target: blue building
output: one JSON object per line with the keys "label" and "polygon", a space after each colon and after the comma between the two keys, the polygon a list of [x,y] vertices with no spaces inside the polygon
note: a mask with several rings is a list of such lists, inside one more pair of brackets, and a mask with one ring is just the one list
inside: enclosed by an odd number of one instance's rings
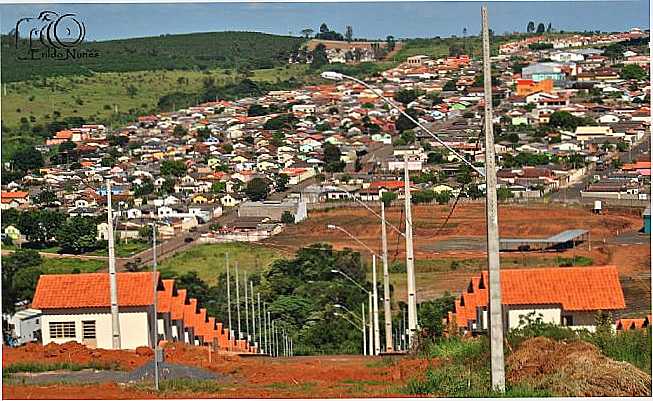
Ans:
{"label": "blue building", "polygon": [[536,82],[539,82],[543,80],[550,79],[554,81],[562,81],[566,79],[566,76],[562,69],[564,64],[552,62],[544,62],[530,65],[522,69],[522,78],[527,79],[531,79]]}

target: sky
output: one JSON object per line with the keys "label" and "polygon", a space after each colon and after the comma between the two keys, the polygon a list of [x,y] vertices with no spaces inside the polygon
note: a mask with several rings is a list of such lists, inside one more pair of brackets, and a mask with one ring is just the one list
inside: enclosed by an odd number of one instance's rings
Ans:
{"label": "sky", "polygon": [[[346,26],[351,24],[355,38],[384,39],[388,35],[403,38],[461,35],[465,26],[469,34],[477,34],[480,30],[480,2],[460,1],[456,2],[392,2],[360,3],[206,3],[146,4],[135,2],[131,4],[0,4],[0,32],[8,33],[20,18],[34,16],[45,10],[76,13],[86,26],[86,40],[105,40],[182,33],[224,31],[231,30],[300,35],[301,29],[310,28],[317,31],[323,21],[331,29],[344,33]],[[649,29],[649,0],[625,0],[621,1],[535,2],[489,2],[490,27],[497,33],[525,30],[528,21],[552,23],[553,28],[564,30],[581,30],[623,31],[635,27]]]}

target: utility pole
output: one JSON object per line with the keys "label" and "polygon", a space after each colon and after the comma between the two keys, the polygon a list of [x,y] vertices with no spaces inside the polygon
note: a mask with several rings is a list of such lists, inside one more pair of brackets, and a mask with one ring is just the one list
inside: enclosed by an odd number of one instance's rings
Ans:
{"label": "utility pole", "polygon": [[244,276],[245,298],[245,317],[246,321],[245,322],[246,338],[248,342],[251,340],[251,335],[249,317],[248,291],[248,289],[247,272],[244,272]]}
{"label": "utility pole", "polygon": [[381,351],[380,350],[380,338],[379,319],[378,300],[377,277],[376,259],[376,255],[373,255],[373,317],[374,339],[374,355],[379,355]]}
{"label": "utility pole", "polygon": [[363,341],[363,353],[365,356],[368,355],[368,350],[366,334],[367,326],[366,328],[365,315],[365,303],[363,302],[361,303],[362,317],[362,321]]}
{"label": "utility pole", "polygon": [[368,292],[368,327],[369,333],[368,338],[369,346],[368,351],[369,355],[374,355],[374,339],[373,316],[373,301],[372,292]]}
{"label": "utility pole", "polygon": [[272,335],[271,318],[269,310],[268,312],[266,306],[267,315],[266,336],[266,343],[268,351],[268,354],[272,356],[272,348],[271,343]]}
{"label": "utility pole", "polygon": [[112,192],[111,187],[111,178],[108,178],[106,182],[107,196],[107,208],[108,230],[108,250],[110,297],[112,324],[112,349],[121,349],[118,297],[117,280],[114,239],[112,209],[111,196]]}
{"label": "utility pole", "polygon": [[503,343],[504,339],[500,279],[499,235],[498,228],[498,207],[497,202],[495,156],[492,115],[492,92],[488,18],[487,3],[481,7],[483,39],[484,102],[485,106],[485,166],[486,188],[487,238],[489,281],[489,307],[491,362],[491,376],[492,388],[496,391],[505,392],[505,373]]}
{"label": "utility pole", "polygon": [[259,339],[259,353],[264,353],[263,344],[262,330],[261,321],[261,308],[260,293],[257,292],[258,315]]}
{"label": "utility pole", "polygon": [[159,388],[159,377],[158,354],[158,327],[157,304],[157,255],[156,232],[156,223],[152,223],[153,249],[153,283],[154,299],[153,303],[154,311],[154,329],[153,327],[154,335],[154,359],[155,381],[155,388],[158,392]]}
{"label": "utility pole", "polygon": [[254,294],[253,283],[254,282],[250,281],[250,295],[251,299],[252,327],[251,338],[252,336],[252,342],[256,345],[257,345],[256,336],[256,313],[255,309]]}
{"label": "utility pole", "polygon": [[232,316],[231,310],[232,304],[231,305],[230,284],[230,278],[229,261],[229,257],[228,253],[225,253],[225,257],[227,280],[227,290],[228,312],[228,320],[229,340],[233,339],[233,335]]}
{"label": "utility pole", "polygon": [[408,155],[404,155],[404,175],[405,197],[405,226],[406,248],[407,287],[408,293],[408,325],[409,345],[413,346],[413,338],[417,329],[416,289],[414,266],[413,237],[410,186],[408,164]]}
{"label": "utility pole", "polygon": [[382,256],[383,268],[384,312],[385,333],[386,343],[386,352],[393,352],[392,321],[390,299],[389,276],[388,253],[385,213],[385,206],[383,201],[381,201],[382,238]]}
{"label": "utility pole", "polygon": [[239,285],[239,280],[238,263],[236,260],[235,265],[235,274],[236,280],[235,278],[236,292],[236,300],[237,316],[238,338],[239,340],[242,339],[241,322],[240,308]]}

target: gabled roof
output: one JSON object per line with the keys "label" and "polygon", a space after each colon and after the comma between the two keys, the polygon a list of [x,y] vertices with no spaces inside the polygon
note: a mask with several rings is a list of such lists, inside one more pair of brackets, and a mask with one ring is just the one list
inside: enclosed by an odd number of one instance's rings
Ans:
{"label": "gabled roof", "polygon": [[[32,304],[33,308],[42,309],[98,308],[105,307],[110,307],[110,297],[109,274],[105,273],[87,273],[79,274],[40,275]],[[145,306],[153,304],[153,278],[152,273],[146,272],[136,273],[117,273],[118,303],[120,307],[133,306]],[[157,272],[157,277],[159,289],[164,289]]]}
{"label": "gabled roof", "polygon": [[[563,310],[570,311],[617,310],[625,308],[625,302],[616,267],[612,266],[591,267],[512,269],[501,270],[502,305],[545,305],[556,304],[561,306]],[[481,275],[472,278],[465,292],[455,302],[455,316],[458,327],[466,327],[469,320],[476,320],[476,307],[488,307],[488,274],[485,270]]]}

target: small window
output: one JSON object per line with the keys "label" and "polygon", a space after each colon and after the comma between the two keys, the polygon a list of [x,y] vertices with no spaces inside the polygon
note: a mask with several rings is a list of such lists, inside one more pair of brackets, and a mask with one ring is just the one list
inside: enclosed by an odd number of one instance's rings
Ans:
{"label": "small window", "polygon": [[76,338],[75,322],[49,322],[50,334],[50,338]]}
{"label": "small window", "polygon": [[565,315],[563,316],[562,317],[562,325],[565,326],[573,326],[573,316],[569,315]]}
{"label": "small window", "polygon": [[83,338],[84,340],[89,339],[96,339],[96,322],[94,321],[84,321],[82,322],[83,334]]}

